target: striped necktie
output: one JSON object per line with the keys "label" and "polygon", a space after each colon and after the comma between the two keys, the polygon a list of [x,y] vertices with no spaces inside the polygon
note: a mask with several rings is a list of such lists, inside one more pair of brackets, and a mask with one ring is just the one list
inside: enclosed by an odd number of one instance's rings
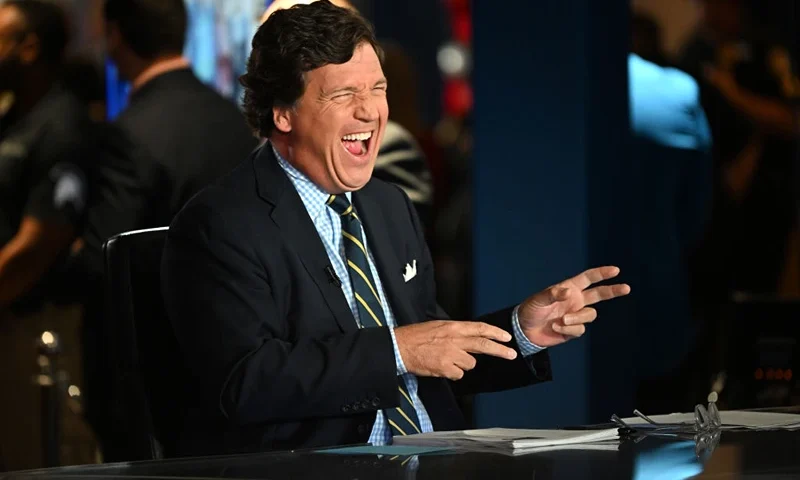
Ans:
{"label": "striped necktie", "polygon": [[[350,201],[343,195],[331,195],[326,204],[337,212],[341,217],[348,271],[356,301],[361,327],[382,327],[386,325],[385,315],[382,301],[376,289],[369,265],[367,252],[363,241],[361,223]],[[419,420],[403,379],[399,378],[398,386],[400,394],[400,406],[393,409],[388,409],[384,412],[393,435],[406,435],[421,432]]]}

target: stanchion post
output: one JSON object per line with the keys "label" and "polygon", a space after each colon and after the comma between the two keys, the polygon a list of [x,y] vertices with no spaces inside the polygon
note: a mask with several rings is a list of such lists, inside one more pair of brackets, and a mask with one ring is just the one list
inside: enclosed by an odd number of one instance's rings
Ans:
{"label": "stanchion post", "polygon": [[37,341],[39,374],[35,377],[35,382],[41,390],[41,439],[42,457],[45,467],[55,467],[60,465],[61,409],[61,388],[58,369],[58,357],[61,352],[61,347],[59,339],[56,333],[49,331],[44,331]]}

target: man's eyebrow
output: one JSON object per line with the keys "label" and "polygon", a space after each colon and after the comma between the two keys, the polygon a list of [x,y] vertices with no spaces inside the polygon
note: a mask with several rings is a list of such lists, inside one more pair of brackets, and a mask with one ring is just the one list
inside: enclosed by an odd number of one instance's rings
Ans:
{"label": "man's eyebrow", "polygon": [[[322,95],[327,97],[332,96],[336,94],[343,93],[358,93],[361,89],[357,87],[353,86],[344,86],[335,88],[329,91],[321,91]],[[380,87],[388,85],[388,82],[386,78],[381,78],[380,80],[376,81],[372,88],[381,86]]]}
{"label": "man's eyebrow", "polygon": [[329,91],[324,90],[321,92],[323,97],[329,97],[341,93],[356,93],[360,90],[354,86],[345,86],[343,87],[337,87]]}

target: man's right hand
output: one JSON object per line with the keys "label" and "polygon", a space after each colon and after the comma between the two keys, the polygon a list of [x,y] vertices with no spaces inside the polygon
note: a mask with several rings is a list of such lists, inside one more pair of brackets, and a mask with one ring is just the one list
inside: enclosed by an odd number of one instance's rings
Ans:
{"label": "man's right hand", "polygon": [[496,342],[509,342],[512,338],[511,334],[497,327],[481,322],[445,321],[428,321],[417,324],[395,328],[394,332],[398,348],[407,371],[417,376],[430,377],[442,377],[454,380],[462,379],[465,373],[474,368],[477,362],[473,354],[484,354],[512,360],[516,358],[518,352]]}

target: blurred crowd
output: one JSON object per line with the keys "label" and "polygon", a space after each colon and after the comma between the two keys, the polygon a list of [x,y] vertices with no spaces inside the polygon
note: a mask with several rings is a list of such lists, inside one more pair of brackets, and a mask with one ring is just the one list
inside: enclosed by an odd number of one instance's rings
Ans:
{"label": "blurred crowd", "polygon": [[[651,278],[661,277],[650,285],[651,297],[642,302],[670,299],[668,311],[643,317],[641,331],[648,337],[662,340],[649,345],[647,355],[667,360],[653,370],[659,373],[640,386],[640,399],[653,410],[666,411],[681,401],[670,394],[694,382],[693,394],[710,391],[715,373],[724,372],[726,359],[738,352],[722,353],[731,339],[731,305],[754,299],[779,302],[800,297],[800,263],[798,153],[800,83],[794,53],[797,40],[795,31],[782,32],[766,13],[770,3],[742,0],[698,0],[699,24],[674,56],[667,53],[661,32],[667,27],[642,11],[634,11],[631,24],[631,72],[632,123],[638,142],[651,127],[671,129],[669,142],[674,148],[669,160],[670,170],[652,170],[641,177],[649,210],[642,218],[659,218],[659,225],[673,227],[650,232],[644,254],[658,252],[657,246],[673,242],[676,256],[647,260]],[[680,111],[696,110],[701,124],[675,123],[674,98],[690,99]],[[652,150],[639,151],[640,158],[633,160],[651,166],[665,160]],[[660,80],[647,85],[647,68],[664,72]],[[686,143],[700,130],[705,141]],[[650,114],[637,114],[637,107]],[[658,203],[656,197],[671,201]],[[636,89],[646,84],[649,90]]]}

